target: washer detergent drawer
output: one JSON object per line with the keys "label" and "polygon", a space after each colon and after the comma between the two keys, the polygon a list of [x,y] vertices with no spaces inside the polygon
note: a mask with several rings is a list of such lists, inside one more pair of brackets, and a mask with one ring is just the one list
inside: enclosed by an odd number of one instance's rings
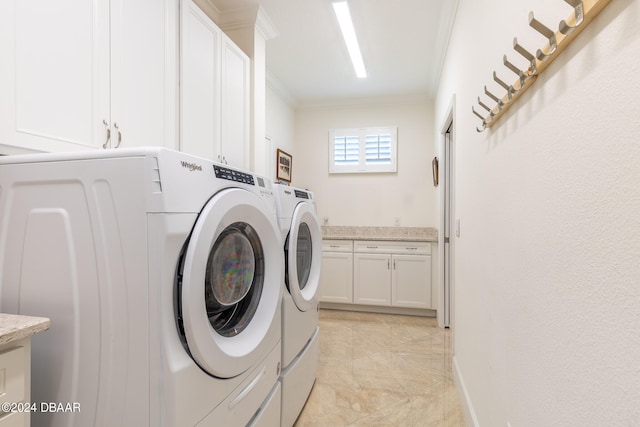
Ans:
{"label": "washer detergent drawer", "polygon": [[253,371],[220,405],[196,425],[200,427],[229,426],[230,427],[245,426],[255,417],[260,418],[259,410],[264,410],[263,405],[270,395],[278,380],[280,372],[281,350],[279,341],[263,362],[259,363]]}

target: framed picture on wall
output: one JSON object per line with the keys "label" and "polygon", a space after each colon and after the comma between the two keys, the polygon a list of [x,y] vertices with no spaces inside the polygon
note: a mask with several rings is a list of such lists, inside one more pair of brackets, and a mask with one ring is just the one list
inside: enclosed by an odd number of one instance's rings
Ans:
{"label": "framed picture on wall", "polygon": [[292,175],[292,156],[282,150],[277,149],[277,153],[276,176],[278,180],[290,183]]}

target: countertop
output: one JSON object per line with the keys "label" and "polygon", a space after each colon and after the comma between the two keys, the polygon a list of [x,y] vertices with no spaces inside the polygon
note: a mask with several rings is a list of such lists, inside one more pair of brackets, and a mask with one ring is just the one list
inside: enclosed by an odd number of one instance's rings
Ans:
{"label": "countertop", "polygon": [[376,240],[399,241],[407,241],[438,242],[438,229],[429,227],[381,227],[359,226],[321,226],[322,234],[323,239],[348,240]]}
{"label": "countertop", "polygon": [[50,325],[50,319],[37,317],[0,313],[0,345],[8,344],[14,341],[29,337],[35,334],[49,329]]}

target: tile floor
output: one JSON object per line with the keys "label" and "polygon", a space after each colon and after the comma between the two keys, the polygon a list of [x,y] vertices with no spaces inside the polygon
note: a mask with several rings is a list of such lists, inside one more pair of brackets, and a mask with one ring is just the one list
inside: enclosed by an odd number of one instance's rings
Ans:
{"label": "tile floor", "polygon": [[341,426],[464,426],[464,419],[453,380],[451,368],[451,331],[438,328],[434,318],[352,312],[333,310],[320,310],[320,353],[317,380],[303,411],[296,422],[295,427],[316,426],[336,427]]}

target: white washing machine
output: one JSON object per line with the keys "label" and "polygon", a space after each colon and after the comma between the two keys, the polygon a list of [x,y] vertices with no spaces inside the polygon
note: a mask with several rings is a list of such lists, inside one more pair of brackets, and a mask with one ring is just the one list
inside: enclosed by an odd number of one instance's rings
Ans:
{"label": "white washing machine", "polygon": [[282,300],[282,364],[283,368],[280,380],[282,384],[282,426],[291,427],[300,413],[312,389],[316,376],[319,350],[318,329],[318,292],[322,255],[322,237],[312,192],[289,186],[275,185],[276,209],[284,246],[285,262],[285,289]]}
{"label": "white washing machine", "polygon": [[32,398],[34,402],[80,403],[80,413],[32,413],[33,426],[215,426],[276,425],[280,422],[281,310],[283,272],[282,242],[276,219],[272,183],[267,179],[167,149],[108,150],[77,153],[16,156],[0,159],[0,310],[10,313],[51,317],[51,329],[32,339]]}

